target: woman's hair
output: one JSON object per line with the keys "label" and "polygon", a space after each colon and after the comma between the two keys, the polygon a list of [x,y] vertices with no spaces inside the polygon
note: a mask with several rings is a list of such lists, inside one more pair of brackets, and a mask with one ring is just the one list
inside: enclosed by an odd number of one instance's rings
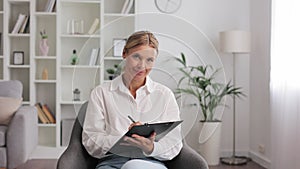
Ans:
{"label": "woman's hair", "polygon": [[124,47],[123,52],[124,54],[128,52],[131,49],[139,46],[146,45],[151,47],[155,49],[157,49],[156,50],[158,54],[158,45],[159,45],[158,41],[154,35],[151,32],[147,31],[140,31],[133,33],[127,40],[126,45]]}

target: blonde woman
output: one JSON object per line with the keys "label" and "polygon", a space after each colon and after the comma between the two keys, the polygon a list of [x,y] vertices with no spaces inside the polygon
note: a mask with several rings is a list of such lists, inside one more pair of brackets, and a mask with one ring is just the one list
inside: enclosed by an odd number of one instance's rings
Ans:
{"label": "blonde woman", "polygon": [[[152,33],[147,31],[140,31],[134,33],[129,37],[123,50],[124,68],[122,74],[110,82],[98,86],[92,91],[87,109],[86,116],[83,128],[82,139],[83,144],[90,155],[100,159],[96,169],[109,169],[113,168],[122,169],[167,169],[162,161],[170,160],[180,153],[182,146],[182,142],[180,132],[180,127],[175,128],[166,136],[157,142],[154,141],[156,134],[154,133],[148,138],[134,134],[130,137],[125,137],[123,140],[126,146],[130,146],[138,148],[142,152],[142,156],[131,155],[125,156],[111,152],[107,155],[110,149],[132,126],[147,123],[163,122],[180,120],[179,113],[179,109],[174,95],[170,89],[165,86],[154,81],[148,76],[153,67],[158,54],[158,41]],[[131,116],[136,122],[131,121],[127,116]]]}

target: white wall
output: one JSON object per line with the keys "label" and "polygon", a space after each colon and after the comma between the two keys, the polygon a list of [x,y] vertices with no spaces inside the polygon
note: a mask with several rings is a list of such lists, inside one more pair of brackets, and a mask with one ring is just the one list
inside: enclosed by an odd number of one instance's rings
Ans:
{"label": "white wall", "polygon": [[[218,51],[218,35],[220,31],[232,29],[237,29],[250,30],[250,7],[249,0],[228,0],[224,1],[214,0],[196,0],[183,0],[182,5],[178,12],[171,16],[159,16],[155,18],[137,17],[138,19],[137,28],[141,28],[168,33],[177,35],[185,40],[188,40],[188,44],[197,52],[205,54],[211,54],[215,58],[217,54],[213,53],[212,48],[208,43],[202,42],[205,38],[198,40],[205,35],[210,40]],[[236,81],[238,86],[242,86],[247,97],[242,100],[238,100],[236,109],[237,117],[237,134],[236,151],[243,154],[249,152],[252,138],[250,140],[250,104],[249,100],[252,96],[249,92],[250,86],[250,69],[249,65],[250,61],[248,54],[237,55]],[[226,109],[223,118],[221,149],[222,153],[230,153],[232,149],[232,109]],[[154,12],[156,16],[159,11],[155,8],[154,1],[144,0],[137,0],[137,6],[138,12],[142,13],[149,12]],[[221,61],[224,65],[225,72],[228,79],[231,79],[232,75],[232,56],[229,54],[220,54]],[[164,43],[165,39],[160,39],[160,42],[165,49],[173,48],[173,51],[165,51],[171,55],[176,55],[180,50],[180,45],[175,45],[172,43]],[[188,142],[193,148],[197,149],[197,135],[197,126],[195,126],[188,138]],[[203,33],[202,36],[194,36],[195,29],[190,27],[195,27]],[[204,58],[214,64],[219,65],[218,60],[209,60],[213,58]],[[177,21],[171,20],[173,16],[180,17]],[[227,103],[228,105],[232,104],[230,98]],[[187,56],[193,56],[191,52],[185,51],[190,54]],[[208,47],[209,51],[205,51]]]}
{"label": "white wall", "polygon": [[[256,160],[259,160],[264,166],[268,167],[270,162],[270,142],[270,129],[271,123],[270,119],[269,90],[270,68],[270,39],[271,5],[271,0],[251,0],[251,21],[252,43],[252,49],[250,63],[250,89],[251,93],[250,102],[250,146],[251,154],[260,158]],[[261,153],[258,149],[259,145],[265,146],[265,153]]]}

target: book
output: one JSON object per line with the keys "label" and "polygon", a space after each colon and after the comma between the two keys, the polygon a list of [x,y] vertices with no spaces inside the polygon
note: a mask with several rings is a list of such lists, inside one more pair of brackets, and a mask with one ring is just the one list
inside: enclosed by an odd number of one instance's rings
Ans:
{"label": "book", "polygon": [[24,21],[26,17],[26,15],[20,13],[16,22],[11,33],[14,34],[18,33],[22,25],[22,24]]}
{"label": "book", "polygon": [[90,59],[89,62],[89,66],[91,66],[96,65],[99,54],[100,48],[93,48],[91,51]]}
{"label": "book", "polygon": [[30,25],[29,24],[29,17],[31,16],[25,16],[24,22],[22,24],[20,29],[18,33],[25,33],[25,30],[26,26]]}
{"label": "book", "polygon": [[128,4],[130,0],[125,0],[125,1],[122,8],[121,13],[124,14],[128,5]]}
{"label": "book", "polygon": [[23,33],[29,33],[30,31],[29,32],[30,21],[30,17],[29,15],[27,23],[25,27],[25,29]]}
{"label": "book", "polygon": [[50,123],[56,123],[55,116],[54,118],[54,113],[52,112],[51,111],[48,106],[49,105],[46,104],[42,105],[42,109],[48,119],[49,119]]}
{"label": "book", "polygon": [[48,0],[45,6],[44,11],[45,12],[53,12],[56,4],[56,0]]}
{"label": "book", "polygon": [[47,109],[50,113],[54,119],[55,123],[56,122],[56,118],[55,113],[51,110],[47,104],[44,104]]}
{"label": "book", "polygon": [[99,18],[95,18],[88,32],[89,35],[93,35],[92,34],[96,32],[94,31],[96,31],[98,26],[100,23],[100,22]]}
{"label": "book", "polygon": [[57,4],[56,0],[55,0],[51,10],[50,12],[55,12],[56,10],[56,4]]}
{"label": "book", "polygon": [[52,6],[51,7],[50,11],[48,12],[54,12],[56,7],[56,0],[54,0],[54,2]]}
{"label": "book", "polygon": [[111,153],[123,156],[130,157],[144,157],[142,150],[136,147],[131,146],[123,145],[124,141],[124,137],[131,137],[132,134],[137,134],[144,137],[148,137],[154,132],[156,133],[155,142],[159,141],[161,139],[181,123],[184,121],[182,120],[178,121],[167,122],[147,124],[136,126],[134,126],[119,139],[109,150],[106,154],[107,155]]}
{"label": "book", "polygon": [[133,1],[135,0],[129,0],[128,4],[124,12],[124,14],[128,14],[130,11],[133,5]]}
{"label": "book", "polygon": [[44,12],[47,12],[51,2],[51,0],[48,0],[44,8]]}
{"label": "book", "polygon": [[36,103],[35,106],[37,109],[39,121],[40,121],[44,124],[50,123],[50,122],[46,116],[42,109],[41,103]]}

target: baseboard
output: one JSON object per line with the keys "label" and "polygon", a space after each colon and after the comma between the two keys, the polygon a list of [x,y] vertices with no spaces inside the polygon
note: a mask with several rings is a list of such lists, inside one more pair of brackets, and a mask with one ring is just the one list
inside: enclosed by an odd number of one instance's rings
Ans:
{"label": "baseboard", "polygon": [[65,151],[66,147],[53,147],[41,146],[37,146],[36,148],[30,156],[29,159],[58,159],[64,151]]}
{"label": "baseboard", "polygon": [[[248,152],[250,151],[236,151],[236,155],[239,156],[243,156],[251,158],[252,160],[253,161],[267,169],[270,168],[270,164],[271,164],[270,160],[252,151]],[[228,157],[232,156],[232,151],[228,151],[230,150],[226,151],[222,151],[221,153],[221,157]]]}
{"label": "baseboard", "polygon": [[255,152],[251,151],[249,152],[249,156],[252,160],[265,168],[269,169],[271,164],[271,161],[268,159]]}

